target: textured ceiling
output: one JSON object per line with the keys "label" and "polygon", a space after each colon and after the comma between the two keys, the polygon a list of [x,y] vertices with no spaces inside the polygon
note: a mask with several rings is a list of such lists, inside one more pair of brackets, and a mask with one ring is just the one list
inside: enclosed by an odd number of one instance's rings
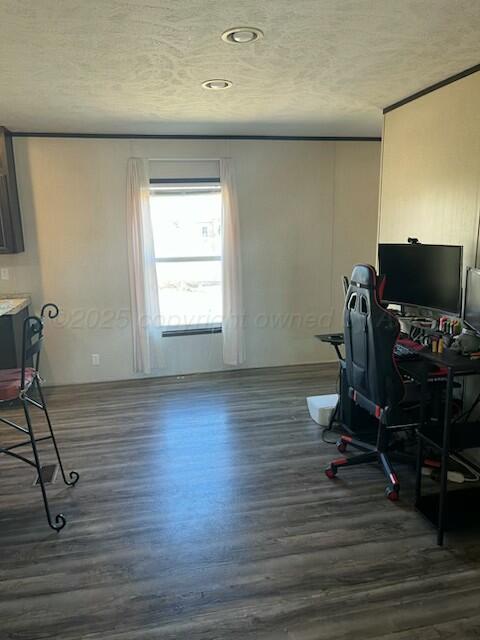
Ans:
{"label": "textured ceiling", "polygon": [[[95,132],[311,135],[379,135],[381,128],[381,108],[407,95],[479,62],[480,0],[0,0],[0,122],[14,130]],[[255,44],[228,45],[219,38],[224,29],[245,24],[264,29],[265,39]],[[227,78],[235,83],[232,89],[222,92],[207,92],[200,83],[209,78]]]}

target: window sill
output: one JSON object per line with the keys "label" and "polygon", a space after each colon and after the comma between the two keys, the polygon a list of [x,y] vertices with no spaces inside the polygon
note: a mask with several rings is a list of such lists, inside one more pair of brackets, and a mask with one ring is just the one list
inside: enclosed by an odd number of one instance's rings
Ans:
{"label": "window sill", "polygon": [[162,332],[162,337],[175,337],[197,335],[204,335],[220,333],[222,332],[222,327],[205,327],[204,328],[178,329],[166,330]]}

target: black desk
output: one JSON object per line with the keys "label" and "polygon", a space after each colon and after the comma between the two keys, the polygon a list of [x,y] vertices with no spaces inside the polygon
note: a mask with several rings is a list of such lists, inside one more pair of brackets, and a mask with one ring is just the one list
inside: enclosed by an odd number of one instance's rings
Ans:
{"label": "black desk", "polygon": [[[417,472],[415,506],[437,527],[437,543],[442,546],[445,531],[451,528],[454,523],[459,521],[464,507],[470,504],[472,490],[460,489],[448,493],[448,461],[451,450],[452,427],[457,428],[461,425],[453,425],[451,420],[454,383],[455,378],[476,375],[480,375],[480,360],[472,360],[449,350],[441,354],[425,351],[419,352],[419,362],[424,363],[424,373],[419,375],[418,368],[415,372],[409,365],[414,363],[405,363],[405,369],[410,369],[410,373],[426,385],[428,371],[432,371],[432,366],[446,369],[446,380],[445,403],[443,419],[443,432],[439,429],[439,425],[433,428],[427,428],[424,423],[418,431],[419,441],[417,463]],[[426,443],[438,449],[441,453],[440,490],[438,494],[422,496],[421,491],[421,469],[423,461],[423,447]],[[457,506],[451,509],[449,504],[455,500]],[[480,498],[480,492],[476,488],[477,498]],[[453,518],[448,519],[449,511]],[[477,442],[472,446],[478,446]]]}
{"label": "black desk", "polygon": [[334,347],[336,354],[338,358],[339,362],[344,362],[344,357],[340,350],[340,346],[344,345],[344,333],[331,333],[329,334],[318,334],[314,337],[322,342],[330,345]]}

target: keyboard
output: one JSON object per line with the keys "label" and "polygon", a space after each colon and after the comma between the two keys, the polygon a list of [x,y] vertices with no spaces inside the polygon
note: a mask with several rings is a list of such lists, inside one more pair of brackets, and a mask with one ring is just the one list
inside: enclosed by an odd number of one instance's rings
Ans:
{"label": "keyboard", "polygon": [[394,349],[394,356],[402,360],[417,360],[419,357],[418,350],[404,345],[405,344],[396,343]]}

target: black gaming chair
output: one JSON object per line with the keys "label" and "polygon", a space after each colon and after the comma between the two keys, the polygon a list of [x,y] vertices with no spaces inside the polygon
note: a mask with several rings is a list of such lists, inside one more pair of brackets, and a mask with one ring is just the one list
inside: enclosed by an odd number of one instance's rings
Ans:
{"label": "black gaming chair", "polygon": [[342,454],[349,444],[365,453],[349,458],[342,457],[333,461],[324,473],[331,479],[336,476],[338,468],[376,461],[380,462],[388,479],[386,494],[390,500],[395,501],[399,496],[399,482],[388,456],[389,442],[389,431],[386,426],[391,425],[392,417],[404,397],[404,383],[394,360],[394,347],[400,331],[399,321],[380,304],[379,286],[383,283],[371,265],[357,265],[353,271],[346,297],[344,316],[345,358],[346,374],[350,397],[360,406],[376,417],[379,422],[376,446],[355,439],[347,435],[342,435],[336,446]]}

